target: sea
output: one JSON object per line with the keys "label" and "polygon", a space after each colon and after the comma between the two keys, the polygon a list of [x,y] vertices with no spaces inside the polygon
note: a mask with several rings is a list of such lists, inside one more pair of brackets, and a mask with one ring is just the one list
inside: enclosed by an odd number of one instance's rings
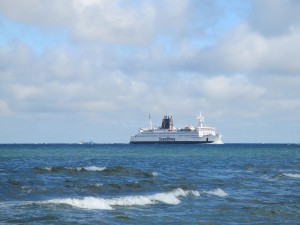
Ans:
{"label": "sea", "polygon": [[300,144],[240,144],[174,145],[92,144],[0,144],[0,224],[190,224],[300,224]]}

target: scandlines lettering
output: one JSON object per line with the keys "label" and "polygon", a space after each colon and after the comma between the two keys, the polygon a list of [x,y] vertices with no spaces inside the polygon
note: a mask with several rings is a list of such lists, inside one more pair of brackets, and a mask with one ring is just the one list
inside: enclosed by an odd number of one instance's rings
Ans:
{"label": "scandlines lettering", "polygon": [[159,137],[159,141],[175,141],[176,139],[175,138],[167,137]]}

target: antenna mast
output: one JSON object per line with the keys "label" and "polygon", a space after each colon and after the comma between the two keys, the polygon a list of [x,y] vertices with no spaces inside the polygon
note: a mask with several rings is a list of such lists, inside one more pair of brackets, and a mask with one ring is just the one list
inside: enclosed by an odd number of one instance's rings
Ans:
{"label": "antenna mast", "polygon": [[198,122],[198,127],[204,127],[205,126],[204,122],[205,124],[204,115],[203,117],[200,110],[200,113],[198,117],[197,116]]}
{"label": "antenna mast", "polygon": [[152,130],[153,130],[153,127],[150,114],[149,115],[149,123],[148,121],[149,125],[149,129]]}

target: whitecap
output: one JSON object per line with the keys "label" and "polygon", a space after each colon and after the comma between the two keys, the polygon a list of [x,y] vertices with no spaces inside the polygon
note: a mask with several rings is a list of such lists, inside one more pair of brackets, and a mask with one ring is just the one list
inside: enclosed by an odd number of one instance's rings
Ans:
{"label": "whitecap", "polygon": [[89,166],[88,166],[84,167],[71,168],[67,168],[65,169],[80,171],[91,171],[95,172],[99,171],[103,171],[107,169],[106,167]]}
{"label": "whitecap", "polygon": [[52,169],[52,167],[45,167],[42,169],[49,171],[53,170]]}
{"label": "whitecap", "polygon": [[200,196],[199,192],[191,190],[185,191],[179,188],[169,192],[164,192],[151,195],[129,196],[114,198],[109,199],[92,197],[86,197],[82,199],[71,198],[59,199],[52,199],[42,203],[65,204],[80,208],[89,209],[93,209],[112,210],[117,206],[140,206],[151,205],[161,203],[172,205],[177,205],[181,203],[179,197],[185,197],[189,195]]}
{"label": "whitecap", "polygon": [[215,189],[210,191],[204,192],[211,195],[219,196],[220,197],[225,197],[229,195],[226,193],[226,192],[219,188]]}
{"label": "whitecap", "polygon": [[82,199],[71,198],[59,199],[55,199],[49,200],[45,202],[41,202],[44,203],[63,204],[65,204],[73,206],[78,208],[91,209],[97,209],[112,210],[112,207],[107,203],[105,199],[101,199],[92,197],[86,197]]}
{"label": "whitecap", "polygon": [[158,173],[156,172],[152,172],[152,176],[158,176]]}
{"label": "whitecap", "polygon": [[33,169],[36,169],[44,171],[51,171],[52,169],[52,167],[44,167],[40,168],[37,167]]}
{"label": "whitecap", "polygon": [[283,175],[288,177],[295,178],[300,178],[300,174],[295,174],[287,173],[283,173]]}
{"label": "whitecap", "polygon": [[104,184],[102,183],[95,183],[94,186],[99,187],[104,186]]}
{"label": "whitecap", "polygon": [[87,166],[82,168],[85,170],[90,171],[103,171],[107,169],[106,167],[102,167],[92,166]]}

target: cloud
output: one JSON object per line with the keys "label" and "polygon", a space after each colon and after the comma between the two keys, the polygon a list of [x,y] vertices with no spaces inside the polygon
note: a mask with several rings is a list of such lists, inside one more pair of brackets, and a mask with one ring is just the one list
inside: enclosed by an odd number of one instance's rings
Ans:
{"label": "cloud", "polygon": [[300,24],[300,20],[298,15],[300,8],[300,2],[293,0],[276,0],[278,1],[266,0],[263,1],[259,0],[253,0],[252,5],[253,9],[249,12],[251,12],[249,20],[249,23],[252,29],[266,36],[277,36],[284,35],[292,31],[295,27],[299,28]]}
{"label": "cloud", "polygon": [[74,9],[76,16],[76,22],[70,25],[73,33],[78,37],[87,40],[95,40],[99,39],[110,42],[125,43],[130,43],[143,42],[153,36],[155,10],[150,4],[142,3],[137,9],[135,6],[131,7],[121,6],[114,1],[73,1]]}
{"label": "cloud", "polygon": [[300,29],[295,29],[284,35],[276,37],[266,37],[250,29],[247,24],[241,24],[233,29],[219,40],[219,44],[200,51],[187,51],[191,54],[184,53],[177,59],[182,61],[178,65],[185,65],[189,68],[195,70],[200,70],[215,74],[218,73],[237,74],[241,73],[256,74],[275,74],[298,75],[300,71],[299,59],[300,43]]}
{"label": "cloud", "polygon": [[10,114],[11,112],[11,111],[7,103],[4,101],[0,99],[0,114],[1,116]]}
{"label": "cloud", "polygon": [[224,100],[228,99],[232,100],[241,99],[246,100],[253,99],[257,99],[261,97],[265,92],[264,88],[251,84],[245,76],[237,75],[231,77],[219,76],[208,79],[203,78],[203,84],[200,89],[206,96],[213,99]]}
{"label": "cloud", "polygon": [[279,75],[275,76],[270,74],[269,76],[265,76],[260,78],[258,82],[268,88],[263,100],[264,100],[265,113],[271,113],[275,112],[284,114],[293,117],[300,113],[300,92],[298,88],[300,84],[300,76],[291,76]]}
{"label": "cloud", "polygon": [[[233,102],[239,99],[250,101],[260,98],[265,92],[264,88],[252,83],[245,75],[236,75],[229,77],[222,75],[209,77],[200,73],[188,74],[171,71],[160,72],[156,74],[149,72],[140,73],[140,71],[123,71],[116,68],[112,69],[110,63],[98,53],[99,57],[95,59],[92,51],[90,55],[86,48],[83,52],[75,54],[62,49],[49,55],[42,55],[37,58],[30,52],[22,50],[24,46],[19,46],[8,54],[16,56],[14,58],[8,57],[2,62],[7,65],[6,69],[10,71],[10,78],[4,83],[3,96],[10,100],[10,107],[17,112],[51,112],[55,113],[70,112],[96,112],[123,111],[125,105],[128,111],[138,108],[146,113],[152,111],[159,113],[166,111],[172,111],[183,112],[187,109],[196,110],[200,108],[214,107],[209,103],[213,102],[217,107],[225,102]],[[21,63],[25,59],[25,63]]]}
{"label": "cloud", "polygon": [[66,112],[106,112],[112,110],[121,110],[123,105],[132,105],[137,100],[137,96],[142,96],[147,90],[147,85],[144,81],[134,78],[131,74],[127,74],[115,68],[111,69],[111,64],[101,57],[95,58],[93,52],[87,54],[86,50],[77,54],[73,54],[66,49],[62,49],[37,57],[23,45],[19,45],[2,55],[1,69],[1,91],[4,98],[9,100],[9,107],[17,113],[30,112],[51,112],[55,113]]}
{"label": "cloud", "polygon": [[220,9],[217,3],[204,1],[200,2],[187,0],[137,1],[91,0],[79,0],[61,1],[55,0],[50,2],[46,2],[39,0],[31,0],[19,2],[18,0],[12,0],[8,2],[4,1],[0,2],[0,12],[7,17],[17,22],[40,28],[45,31],[48,29],[55,31],[66,32],[73,39],[79,41],[103,41],[108,43],[129,44],[135,45],[140,44],[144,45],[150,43],[158,36],[164,36],[176,41],[182,37],[195,38],[204,34],[207,28],[211,29],[214,25],[216,18],[220,13]]}
{"label": "cloud", "polygon": [[70,21],[73,21],[76,16],[72,11],[73,7],[70,1],[63,1],[55,0],[50,2],[46,2],[38,0],[34,0],[22,1],[13,0],[11,1],[0,1],[0,10],[2,14],[11,19],[15,21],[22,21],[22,23],[29,25],[50,28],[56,28],[57,26],[61,28],[65,27]]}
{"label": "cloud", "polygon": [[43,29],[48,28],[55,30],[57,29],[61,31],[65,30],[76,39],[89,40],[102,40],[110,42],[118,42],[123,43],[141,41],[151,36],[153,19],[155,13],[151,5],[140,3],[138,9],[134,4],[130,7],[122,6],[115,1],[100,0],[96,1],[92,0],[84,1],[54,1],[48,2],[32,0],[25,1],[20,2],[16,0],[0,3],[0,9],[2,13],[16,21],[22,21],[23,23],[39,27]]}

